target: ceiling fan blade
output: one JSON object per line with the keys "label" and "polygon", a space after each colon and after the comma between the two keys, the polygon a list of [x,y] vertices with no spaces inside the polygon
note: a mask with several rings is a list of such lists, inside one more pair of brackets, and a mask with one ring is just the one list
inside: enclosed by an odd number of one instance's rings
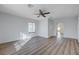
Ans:
{"label": "ceiling fan blade", "polygon": [[43,13],[46,14],[50,14],[50,12],[46,12],[48,13]]}
{"label": "ceiling fan blade", "polygon": [[46,17],[45,15],[44,17]]}
{"label": "ceiling fan blade", "polygon": [[39,10],[40,14],[44,14],[42,10],[40,8]]}
{"label": "ceiling fan blade", "polygon": [[46,17],[44,14],[41,16]]}

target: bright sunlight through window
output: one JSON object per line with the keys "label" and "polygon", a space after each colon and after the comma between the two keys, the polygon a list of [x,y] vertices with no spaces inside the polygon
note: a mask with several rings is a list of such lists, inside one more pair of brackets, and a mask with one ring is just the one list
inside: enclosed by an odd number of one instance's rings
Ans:
{"label": "bright sunlight through window", "polygon": [[35,23],[28,23],[28,31],[29,33],[34,32],[35,32]]}

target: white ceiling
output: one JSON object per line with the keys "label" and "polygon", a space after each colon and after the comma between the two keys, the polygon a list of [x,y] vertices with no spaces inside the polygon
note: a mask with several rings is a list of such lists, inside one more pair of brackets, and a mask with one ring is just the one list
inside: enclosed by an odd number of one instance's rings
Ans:
{"label": "white ceiling", "polygon": [[28,18],[37,19],[37,20],[42,18],[44,17],[37,18],[37,16],[33,14],[38,13],[38,9],[44,9],[52,13],[50,15],[46,15],[49,17],[58,18],[68,17],[77,16],[79,15],[79,5],[77,4],[34,4],[32,8],[31,6],[31,8],[26,5],[28,4],[2,4],[4,5],[0,5],[0,12],[4,12],[9,13],[14,15],[19,16],[26,18]]}

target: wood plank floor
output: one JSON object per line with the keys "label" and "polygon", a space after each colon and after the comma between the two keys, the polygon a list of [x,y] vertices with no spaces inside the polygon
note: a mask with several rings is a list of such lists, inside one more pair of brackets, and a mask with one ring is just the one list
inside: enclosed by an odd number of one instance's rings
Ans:
{"label": "wood plank floor", "polygon": [[[22,46],[21,47],[20,43],[16,45],[14,44],[19,42],[14,42],[2,44],[0,46],[0,53],[1,55],[6,54],[19,55],[79,55],[79,44],[77,40],[75,39],[70,39],[66,38],[68,39],[65,38],[60,40],[57,40],[55,37],[47,39],[48,38],[39,37],[35,37],[33,38]],[[19,50],[15,50],[18,48],[20,47],[20,49]]]}

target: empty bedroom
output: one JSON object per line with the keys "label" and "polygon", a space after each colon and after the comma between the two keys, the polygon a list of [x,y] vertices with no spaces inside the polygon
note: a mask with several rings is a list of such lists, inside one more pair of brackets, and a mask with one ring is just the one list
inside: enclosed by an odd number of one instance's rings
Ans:
{"label": "empty bedroom", "polygon": [[79,4],[0,4],[0,55],[79,55]]}

